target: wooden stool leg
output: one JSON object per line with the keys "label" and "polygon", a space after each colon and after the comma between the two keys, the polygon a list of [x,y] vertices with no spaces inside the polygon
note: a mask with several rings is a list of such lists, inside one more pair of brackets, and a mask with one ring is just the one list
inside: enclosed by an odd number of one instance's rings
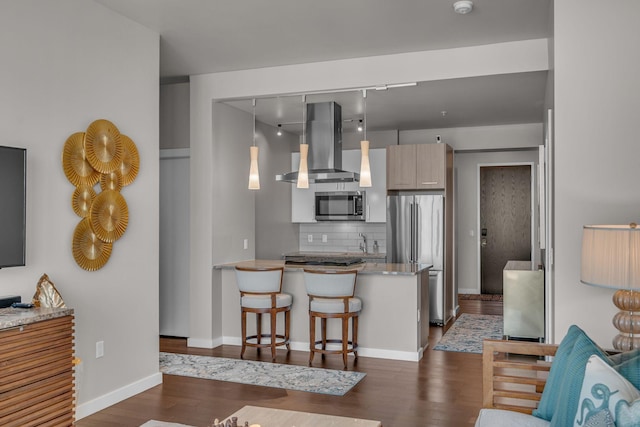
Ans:
{"label": "wooden stool leg", "polygon": [[313,361],[314,356],[315,344],[315,318],[314,316],[310,314],[309,317],[309,323],[310,327],[309,331],[310,333],[310,347],[309,366],[311,366]]}
{"label": "wooden stool leg", "polygon": [[285,311],[285,343],[287,350],[290,350],[290,345],[289,341],[290,337],[290,310],[286,310],[288,311]]}
{"label": "wooden stool leg", "polygon": [[242,360],[246,349],[246,324],[247,312],[242,309],[241,310],[241,332],[242,342],[241,355],[240,355]]}
{"label": "wooden stool leg", "polygon": [[353,317],[352,318],[352,347],[354,351],[355,360],[357,360],[358,354],[357,356],[357,351],[358,343],[357,345],[358,337],[358,315],[357,315]]}
{"label": "wooden stool leg", "polygon": [[[260,313],[256,313],[256,340],[257,344],[261,344],[262,328],[262,314]],[[257,353],[259,354],[261,349],[259,348],[261,347],[257,347]]]}
{"label": "wooden stool leg", "polygon": [[275,362],[276,356],[276,330],[277,312],[273,309],[272,309],[270,314],[270,323],[271,339],[271,343],[270,341],[271,347],[272,361]]}
{"label": "wooden stool leg", "polygon": [[[326,336],[327,328],[327,318],[323,317],[321,317],[321,330],[322,338],[321,336],[322,342],[322,350],[326,350],[326,346],[327,340]],[[325,361],[325,354],[324,351],[321,355],[321,359]]]}
{"label": "wooden stool leg", "polygon": [[346,315],[341,319],[342,321],[342,352],[344,367],[345,371],[347,369],[347,365],[348,343],[348,318]]}

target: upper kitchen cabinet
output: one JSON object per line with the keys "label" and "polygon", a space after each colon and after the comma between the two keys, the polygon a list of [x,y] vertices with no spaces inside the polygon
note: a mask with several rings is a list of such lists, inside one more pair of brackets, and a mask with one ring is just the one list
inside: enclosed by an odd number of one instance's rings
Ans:
{"label": "upper kitchen cabinet", "polygon": [[446,144],[430,144],[404,145],[387,146],[387,190],[444,190],[447,185],[447,171],[453,158],[453,150]]}
{"label": "upper kitchen cabinet", "polygon": [[367,208],[368,206],[367,222],[375,222],[382,223],[386,222],[386,215],[387,211],[386,204],[386,153],[386,149],[371,149],[369,153],[372,182],[372,188],[361,188],[367,191]]}

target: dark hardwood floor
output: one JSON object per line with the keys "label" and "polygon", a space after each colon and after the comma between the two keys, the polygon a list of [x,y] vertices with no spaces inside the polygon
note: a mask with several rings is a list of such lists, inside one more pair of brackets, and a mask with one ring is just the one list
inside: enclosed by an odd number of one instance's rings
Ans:
{"label": "dark hardwood floor", "polygon": [[[214,418],[223,418],[246,405],[252,405],[378,420],[386,427],[438,426],[443,427],[473,426],[482,402],[482,370],[481,355],[432,350],[452,321],[445,328],[432,326],[430,330],[429,347],[420,363],[360,357],[354,367],[353,358],[349,358],[349,369],[366,372],[366,377],[344,396],[333,396],[169,375],[165,375],[162,384],[81,420],[75,424],[79,427],[139,426],[151,419],[181,423],[201,427],[208,426]],[[186,348],[186,340],[177,338],[160,338],[160,351],[185,353],[235,358],[239,358],[239,346],[223,346],[213,349]],[[460,313],[502,314],[502,301],[460,300]],[[277,362],[306,366],[309,358],[307,352],[278,350]],[[323,363],[317,355],[314,366],[342,370],[341,357],[328,356]],[[247,349],[245,359],[270,361],[270,353],[264,350],[260,357],[254,349]]]}

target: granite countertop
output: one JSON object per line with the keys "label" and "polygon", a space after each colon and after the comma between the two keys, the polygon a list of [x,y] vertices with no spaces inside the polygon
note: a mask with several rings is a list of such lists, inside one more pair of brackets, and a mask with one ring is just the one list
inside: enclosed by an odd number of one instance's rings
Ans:
{"label": "granite countertop", "polygon": [[35,307],[30,309],[16,308],[0,308],[0,330],[7,329],[29,324],[74,314],[74,310],[70,308],[37,308]]}
{"label": "granite countertop", "polygon": [[250,260],[214,266],[217,269],[232,269],[236,266],[242,266],[252,268],[263,268],[284,266],[286,271],[301,271],[305,268],[311,270],[357,270],[359,274],[396,275],[414,275],[422,271],[430,268],[432,266],[425,264],[402,264],[380,263],[373,263],[369,262],[342,267],[341,266],[297,265],[285,265],[284,260]]}
{"label": "granite countertop", "polygon": [[374,253],[352,252],[330,252],[308,251],[301,251],[299,252],[284,253],[283,256],[301,256],[324,257],[347,258],[383,259],[387,258],[385,253]]}

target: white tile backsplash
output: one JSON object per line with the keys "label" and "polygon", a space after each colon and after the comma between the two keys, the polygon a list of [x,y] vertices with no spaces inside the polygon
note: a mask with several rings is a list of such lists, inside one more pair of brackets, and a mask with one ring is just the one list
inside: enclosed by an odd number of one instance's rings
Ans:
{"label": "white tile backsplash", "polygon": [[[386,224],[380,223],[336,222],[324,222],[315,224],[299,224],[299,250],[303,252],[305,251],[324,252],[360,252],[359,244],[364,240],[358,235],[362,233],[366,236],[368,250],[369,254],[374,252],[374,241],[378,242],[378,253],[386,253]],[[322,239],[323,235],[327,235],[327,242],[323,244]],[[308,235],[312,235],[313,242],[308,241]]]}

